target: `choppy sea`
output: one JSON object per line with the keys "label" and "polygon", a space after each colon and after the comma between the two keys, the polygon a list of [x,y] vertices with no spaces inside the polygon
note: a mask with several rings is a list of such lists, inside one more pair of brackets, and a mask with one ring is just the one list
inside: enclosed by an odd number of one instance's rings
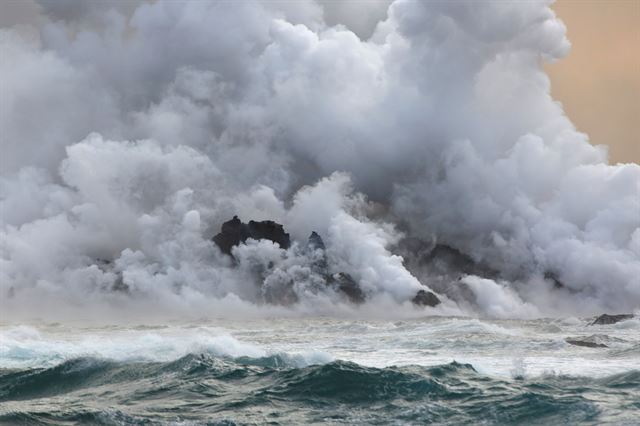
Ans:
{"label": "choppy sea", "polygon": [[[640,320],[634,319],[608,326],[591,326],[586,318],[495,321],[454,317],[429,317],[400,321],[315,318],[276,318],[238,321],[220,320],[179,321],[131,325],[34,322],[30,324],[0,324],[0,425],[157,425],[314,424],[423,424],[546,425],[581,424],[640,425]],[[566,338],[597,342],[601,347],[573,346]]]}

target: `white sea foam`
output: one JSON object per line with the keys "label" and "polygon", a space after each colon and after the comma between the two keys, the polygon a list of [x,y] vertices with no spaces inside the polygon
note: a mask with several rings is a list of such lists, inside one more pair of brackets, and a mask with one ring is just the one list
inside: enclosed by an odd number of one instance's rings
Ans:
{"label": "white sea foam", "polygon": [[0,368],[23,368],[48,367],[69,359],[84,357],[92,357],[120,361],[172,361],[188,354],[206,353],[215,356],[236,358],[240,357],[261,358],[273,355],[279,355],[286,365],[301,367],[313,364],[330,362],[333,358],[328,354],[311,350],[289,353],[265,348],[258,345],[242,341],[223,331],[214,329],[147,331],[141,331],[122,328],[115,330],[105,329],[89,331],[66,329],[51,333],[42,333],[36,328],[28,326],[6,328],[0,332]]}
{"label": "white sea foam", "polygon": [[[186,323],[172,322],[161,325],[135,326],[116,325],[102,326],[70,325],[0,326],[0,368],[50,367],[66,360],[81,357],[108,359],[125,362],[146,361],[169,362],[190,354],[202,354],[233,359],[246,358],[262,363],[264,357],[271,357],[266,363],[284,368],[303,367],[339,360],[355,362],[361,365],[381,368],[406,365],[431,366],[455,362],[471,364],[479,373],[504,378],[523,375],[528,379],[547,374],[600,377],[637,369],[637,349],[640,342],[636,328],[609,326],[605,329],[590,326],[587,318],[577,324],[567,324],[553,319],[535,320],[480,320],[472,318],[435,317],[394,321],[377,319],[365,320],[305,317],[244,320],[222,320]],[[567,343],[566,338],[588,338],[593,335],[609,348],[593,348],[574,346]]]}

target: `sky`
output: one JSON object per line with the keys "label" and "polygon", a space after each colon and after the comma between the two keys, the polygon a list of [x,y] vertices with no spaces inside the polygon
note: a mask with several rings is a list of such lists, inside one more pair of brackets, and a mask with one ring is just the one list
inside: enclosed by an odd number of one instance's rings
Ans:
{"label": "sky", "polygon": [[640,0],[561,0],[552,7],[567,26],[567,35],[573,46],[569,55],[556,63],[547,65],[546,69],[552,79],[552,95],[562,102],[567,113],[579,130],[588,134],[592,143],[610,145],[610,162],[640,162]]}

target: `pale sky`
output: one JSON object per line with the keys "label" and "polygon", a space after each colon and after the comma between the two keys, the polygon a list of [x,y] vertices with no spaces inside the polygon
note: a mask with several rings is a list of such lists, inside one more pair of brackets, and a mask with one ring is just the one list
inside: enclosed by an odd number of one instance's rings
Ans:
{"label": "pale sky", "polygon": [[552,95],[564,105],[566,112],[579,130],[588,134],[592,143],[609,145],[610,162],[640,162],[640,0],[560,0],[552,7],[566,25],[572,48],[568,56],[560,61],[546,67],[552,82]]}

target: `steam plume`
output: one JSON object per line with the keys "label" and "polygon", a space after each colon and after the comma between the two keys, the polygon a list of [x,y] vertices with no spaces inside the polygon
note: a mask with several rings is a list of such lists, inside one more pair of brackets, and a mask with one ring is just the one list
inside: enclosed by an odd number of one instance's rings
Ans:
{"label": "steam plume", "polygon": [[[135,305],[137,299],[170,309],[215,310],[219,300],[256,300],[255,288],[246,284],[243,270],[234,267],[208,240],[223,222],[235,214],[245,219],[282,221],[298,242],[288,255],[266,242],[239,248],[238,256],[258,262],[279,262],[278,273],[297,281],[301,304],[315,310],[336,304],[335,295],[313,292],[313,277],[298,249],[313,229],[325,236],[329,258],[359,280],[375,302],[396,304],[398,311],[422,283],[429,286],[429,277],[410,272],[391,250],[406,235],[451,246],[499,272],[498,279],[465,278],[481,310],[490,316],[513,316],[640,309],[640,167],[635,164],[608,165],[606,147],[590,145],[550,96],[550,84],[540,62],[560,59],[570,50],[564,27],[545,2],[422,2],[397,0],[386,9],[378,5],[362,13],[352,1],[339,8],[332,2],[134,2],[121,6],[107,2],[77,9],[77,2],[43,1],[36,40],[11,27],[0,31],[2,106],[0,290],[6,312],[25,311],[55,299],[57,306]],[[120,278],[128,290],[127,296],[110,291]],[[101,268],[96,259],[112,262],[112,268]]]}

